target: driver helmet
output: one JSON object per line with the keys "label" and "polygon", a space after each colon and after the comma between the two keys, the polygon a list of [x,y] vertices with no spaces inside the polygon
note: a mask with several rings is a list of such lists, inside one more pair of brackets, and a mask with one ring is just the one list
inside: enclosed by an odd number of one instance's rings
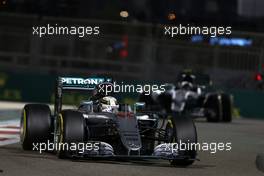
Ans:
{"label": "driver helmet", "polygon": [[193,84],[190,82],[186,81],[182,81],[180,84],[180,87],[185,90],[192,90],[193,88]]}
{"label": "driver helmet", "polygon": [[182,89],[191,90],[193,88],[193,84],[194,84],[196,78],[195,75],[188,73],[183,73],[181,76],[180,86]]}
{"label": "driver helmet", "polygon": [[116,98],[110,96],[106,96],[102,98],[101,98],[99,102],[100,107],[102,112],[113,112],[114,109],[117,108],[117,102]]}

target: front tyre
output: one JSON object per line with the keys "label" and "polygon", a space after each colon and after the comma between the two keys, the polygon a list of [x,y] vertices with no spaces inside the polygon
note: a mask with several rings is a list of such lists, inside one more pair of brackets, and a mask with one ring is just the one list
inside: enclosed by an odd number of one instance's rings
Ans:
{"label": "front tyre", "polygon": [[233,101],[231,95],[227,94],[221,94],[222,102],[222,108],[223,122],[231,122],[232,120],[232,115]]}
{"label": "front tyre", "polygon": [[42,104],[26,104],[22,110],[22,112],[20,124],[20,139],[22,146],[23,150],[32,150],[33,146],[33,143],[47,143],[47,141],[52,139],[51,130],[51,112],[49,106]]}
{"label": "front tyre", "polygon": [[84,142],[84,133],[85,135],[84,126],[84,119],[82,113],[72,110],[63,110],[61,114],[59,114],[57,122],[57,131],[56,135],[57,139],[55,140],[57,144],[58,149],[57,150],[57,154],[59,158],[67,158],[72,153],[70,152],[75,152],[77,151],[70,151],[70,146],[71,144],[76,145],[78,145],[78,143]]}
{"label": "front tyre", "polygon": [[[167,136],[170,138],[168,142],[172,143],[176,143],[179,145],[180,143],[185,144],[189,146],[194,143],[196,144],[197,142],[197,134],[195,124],[194,124],[192,119],[188,117],[178,116],[178,118],[175,114],[172,119],[168,122],[166,129]],[[185,167],[191,165],[195,161],[197,153],[196,149],[185,149],[187,150],[183,151],[186,157],[185,159],[177,160],[171,160],[170,162],[172,165]]]}
{"label": "front tyre", "polygon": [[211,94],[213,95],[209,95],[205,104],[206,111],[205,115],[207,119],[208,122],[218,122],[222,120],[222,98],[220,94]]}

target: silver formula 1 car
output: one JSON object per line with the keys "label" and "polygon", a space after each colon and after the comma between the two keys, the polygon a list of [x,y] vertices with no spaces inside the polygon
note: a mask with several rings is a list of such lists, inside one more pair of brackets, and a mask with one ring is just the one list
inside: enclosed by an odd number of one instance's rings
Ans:
{"label": "silver formula 1 car", "polygon": [[[144,104],[139,102],[134,104],[133,106],[125,104],[118,104],[117,100],[113,96],[105,95],[97,90],[95,85],[103,84],[109,80],[102,78],[79,78],[59,77],[55,92],[56,96],[54,113],[52,115],[49,106],[42,104],[27,104],[23,109],[21,120],[21,142],[24,150],[32,150],[36,143],[43,143],[52,142],[57,146],[69,144],[92,144],[92,148],[86,149],[81,152],[79,150],[68,148],[55,147],[53,152],[60,158],[94,159],[133,160],[162,159],[167,160],[173,165],[187,166],[192,164],[196,159],[197,153],[195,149],[186,148],[181,150],[178,144],[184,144],[197,143],[197,135],[195,126],[191,118],[181,118],[177,117],[172,114],[168,115],[158,111],[149,111],[144,108]],[[81,102],[77,109],[62,109],[62,99],[64,91],[89,91],[93,89],[97,91],[93,94],[89,100]]]}
{"label": "silver formula 1 car", "polygon": [[197,84],[195,75],[191,73],[182,73],[178,76],[178,80],[176,84],[166,84],[165,92],[160,91],[154,92],[150,95],[141,94],[139,98],[139,102],[145,102],[149,109],[154,109],[160,111],[165,111],[168,113],[175,112],[179,112],[181,116],[187,116],[193,118],[198,118],[205,117],[208,122],[231,122],[232,118],[233,100],[231,95],[220,91],[204,91],[207,86]]}

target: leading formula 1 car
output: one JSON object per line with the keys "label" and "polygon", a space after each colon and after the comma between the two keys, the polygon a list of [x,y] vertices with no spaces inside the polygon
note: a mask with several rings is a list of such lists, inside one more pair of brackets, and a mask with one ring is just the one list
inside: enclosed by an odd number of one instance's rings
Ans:
{"label": "leading formula 1 car", "polygon": [[[99,91],[98,86],[109,84],[109,79],[103,78],[89,78],[85,79],[81,78],[63,77],[59,77],[56,88],[55,109],[52,115],[49,106],[42,104],[27,104],[23,109],[21,120],[21,142],[24,150],[32,150],[34,143],[46,143],[51,140],[54,144],[90,143],[98,145],[92,149],[81,152],[68,149],[63,151],[60,147],[53,150],[59,158],[66,158],[71,157],[75,158],[102,159],[140,160],[151,159],[164,159],[169,161],[173,165],[187,166],[192,164],[196,159],[197,152],[195,148],[186,148],[183,150],[173,148],[173,144],[179,144],[184,143],[187,145],[191,143],[197,143],[197,135],[195,126],[191,118],[176,118],[173,114],[169,116],[157,111],[147,111],[142,103],[135,103],[133,110],[130,105],[122,104],[118,104],[117,99],[111,96]],[[77,109],[62,109],[62,103],[63,93],[67,91],[92,91],[93,94],[89,100],[81,102]]]}
{"label": "leading formula 1 car", "polygon": [[[183,72],[178,75],[178,79],[177,84],[166,84],[165,92],[159,91],[154,92],[150,95],[141,94],[139,98],[139,102],[145,102],[149,109],[163,110],[169,113],[175,111],[190,117],[195,118],[206,117],[208,122],[232,122],[232,113],[233,103],[232,96],[226,93],[217,91],[210,91],[208,92],[204,91],[205,87],[204,85],[200,85],[196,83],[196,77],[193,73],[187,72]],[[210,82],[209,77],[203,76],[206,81]]]}

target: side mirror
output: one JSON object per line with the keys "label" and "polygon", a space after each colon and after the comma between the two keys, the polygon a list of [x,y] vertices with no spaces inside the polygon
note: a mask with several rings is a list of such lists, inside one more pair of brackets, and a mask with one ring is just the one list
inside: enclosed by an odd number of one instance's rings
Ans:
{"label": "side mirror", "polygon": [[88,111],[89,112],[93,112],[93,102],[91,101],[84,101],[82,102],[81,103],[79,109],[82,110]]}
{"label": "side mirror", "polygon": [[134,113],[136,113],[136,112],[141,110],[142,111],[145,107],[146,103],[144,102],[136,102],[134,105]]}

